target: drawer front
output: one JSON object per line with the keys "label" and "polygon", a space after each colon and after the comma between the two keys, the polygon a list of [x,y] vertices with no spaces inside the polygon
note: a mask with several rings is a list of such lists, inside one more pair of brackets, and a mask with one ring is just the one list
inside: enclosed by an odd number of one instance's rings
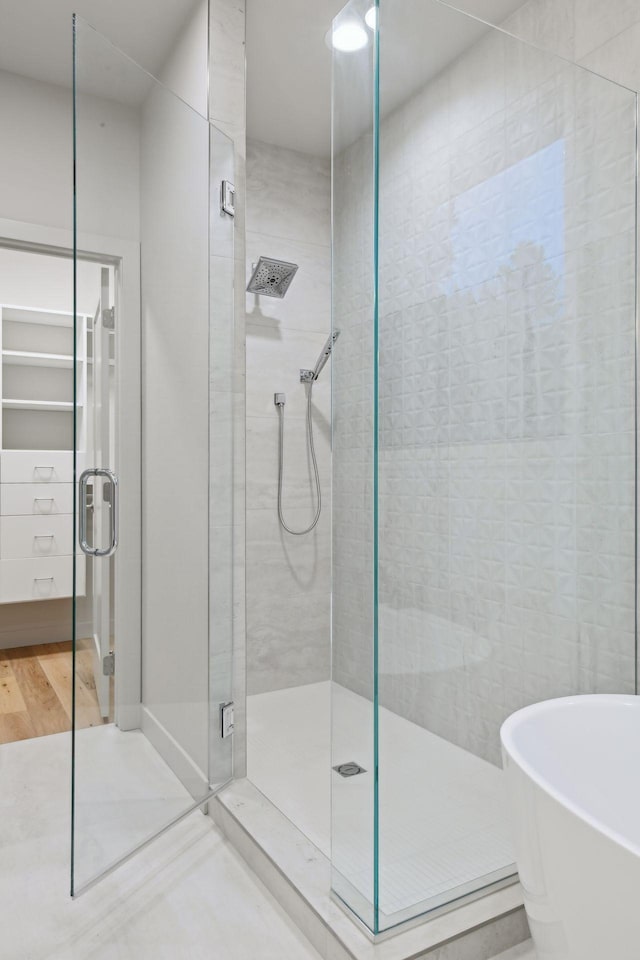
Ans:
{"label": "drawer front", "polygon": [[73,483],[67,483],[52,484],[45,486],[40,483],[1,483],[0,488],[0,512],[3,516],[10,515],[30,515],[47,516],[61,514],[71,514],[73,510]]}
{"label": "drawer front", "polygon": [[24,558],[37,558],[72,555],[73,551],[73,516],[68,514],[46,516],[7,516],[0,518],[0,559],[5,560]]}
{"label": "drawer front", "polygon": [[1,456],[0,479],[3,483],[71,483],[73,479],[73,453],[69,451],[3,451]]}
{"label": "drawer front", "polygon": [[[72,557],[54,557],[45,559],[0,560],[0,602],[5,603],[72,597]],[[77,557],[77,594],[84,595],[85,590],[85,557]]]}

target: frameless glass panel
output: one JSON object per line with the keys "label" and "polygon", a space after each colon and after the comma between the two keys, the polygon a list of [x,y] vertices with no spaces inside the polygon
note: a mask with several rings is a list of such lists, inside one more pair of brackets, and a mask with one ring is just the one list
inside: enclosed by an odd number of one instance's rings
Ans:
{"label": "frameless glass panel", "polygon": [[[371,3],[352,0],[333,22],[333,158],[332,162],[333,332],[341,333],[333,354],[332,382],[333,466],[332,507],[332,820],[332,888],[371,929],[375,924],[375,808],[376,758],[373,702],[375,690],[375,475],[375,357],[376,353],[374,233],[376,201],[374,116],[375,66],[374,33],[364,20]],[[353,51],[354,39],[362,45]]]}
{"label": "frameless glass panel", "polygon": [[[334,445],[334,500],[350,492],[349,464],[376,464],[376,507],[369,510],[371,574],[378,619],[355,604],[333,610],[339,682],[374,705],[370,739],[378,744],[379,777],[369,851],[377,868],[370,905],[374,931],[477,894],[515,874],[500,767],[499,726],[508,714],[528,703],[566,694],[635,690],[635,257],[636,98],[633,93],[432,0],[382,0],[379,12],[379,127],[377,131],[379,188],[373,200],[369,132],[334,145],[335,323],[348,330],[365,301],[357,283],[378,257],[378,329],[374,407],[376,447],[366,429],[345,448]],[[362,537],[340,513],[334,515],[335,556],[343,558],[336,591],[363,569],[357,553]],[[343,392],[334,394],[336,430],[359,386],[361,339],[356,346],[343,339],[340,354]],[[334,127],[359,81],[335,70]],[[361,85],[376,82],[361,50],[351,62]],[[340,281],[340,264],[359,255],[363,266]],[[359,895],[340,893],[359,916],[366,915]],[[339,839],[344,801],[334,811],[334,835]],[[377,681],[368,681],[377,651]],[[375,311],[364,321],[375,328]]]}
{"label": "frameless glass panel", "polygon": [[231,700],[231,555],[233,299],[233,219],[219,205],[220,179],[234,180],[231,143],[202,117],[80,20],[75,21],[74,61],[75,265],[78,278],[86,261],[98,266],[91,310],[82,314],[77,296],[75,369],[76,527],[82,550],[75,563],[87,576],[76,581],[74,640],[73,893],[78,891],[203,801],[231,775],[231,739],[221,739],[221,705]]}

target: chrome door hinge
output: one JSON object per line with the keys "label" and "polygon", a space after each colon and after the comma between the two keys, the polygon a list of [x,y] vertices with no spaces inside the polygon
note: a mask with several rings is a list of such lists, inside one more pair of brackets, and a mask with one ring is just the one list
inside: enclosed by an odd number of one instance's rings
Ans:
{"label": "chrome door hinge", "polygon": [[230,701],[225,703],[220,704],[220,736],[224,739],[232,735],[234,731],[234,701]]}
{"label": "chrome door hinge", "polygon": [[104,676],[115,676],[115,655],[114,651],[110,651],[103,659],[103,665],[102,667]]}
{"label": "chrome door hinge", "polygon": [[103,325],[105,329],[111,330],[115,329],[115,307],[113,306],[109,308],[104,308],[102,311],[102,319]]}
{"label": "chrome door hinge", "polygon": [[231,218],[235,216],[235,185],[226,179],[221,182],[221,189],[220,202],[221,212],[230,216]]}

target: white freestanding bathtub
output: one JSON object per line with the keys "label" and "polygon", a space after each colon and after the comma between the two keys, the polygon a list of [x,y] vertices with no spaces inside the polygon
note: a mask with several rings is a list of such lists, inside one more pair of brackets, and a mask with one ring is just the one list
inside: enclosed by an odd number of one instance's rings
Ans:
{"label": "white freestanding bathtub", "polygon": [[621,695],[585,695],[543,702],[518,711],[503,724],[501,736],[517,861],[530,927],[539,960],[640,960],[640,697]]}

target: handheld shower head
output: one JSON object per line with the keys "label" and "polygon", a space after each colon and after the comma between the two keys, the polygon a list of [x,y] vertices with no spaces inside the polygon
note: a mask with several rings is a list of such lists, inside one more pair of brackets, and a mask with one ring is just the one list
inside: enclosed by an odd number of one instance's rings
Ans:
{"label": "handheld shower head", "polygon": [[307,395],[307,429],[308,449],[312,461],[316,491],[316,509],[314,518],[309,526],[301,530],[295,530],[289,527],[285,521],[282,506],[284,447],[284,412],[286,399],[284,393],[274,393],[274,403],[278,412],[279,426],[279,460],[278,483],[278,518],[283,529],[289,534],[300,536],[310,533],[316,526],[320,518],[322,509],[322,496],[319,470],[314,446],[312,400],[314,383],[332,353],[333,346],[339,335],[339,331],[334,331],[327,340],[321,352],[313,369],[300,369],[300,383],[308,384]]}
{"label": "handheld shower head", "polygon": [[333,346],[340,334],[340,330],[335,330],[329,337],[324,345],[313,369],[303,368],[300,371],[300,382],[305,383],[311,383],[318,379],[319,375],[329,358],[332,352]]}
{"label": "handheld shower head", "polygon": [[313,379],[317,380],[319,375],[329,358],[332,352],[333,346],[340,334],[340,331],[336,330],[329,337],[325,344],[313,370]]}

